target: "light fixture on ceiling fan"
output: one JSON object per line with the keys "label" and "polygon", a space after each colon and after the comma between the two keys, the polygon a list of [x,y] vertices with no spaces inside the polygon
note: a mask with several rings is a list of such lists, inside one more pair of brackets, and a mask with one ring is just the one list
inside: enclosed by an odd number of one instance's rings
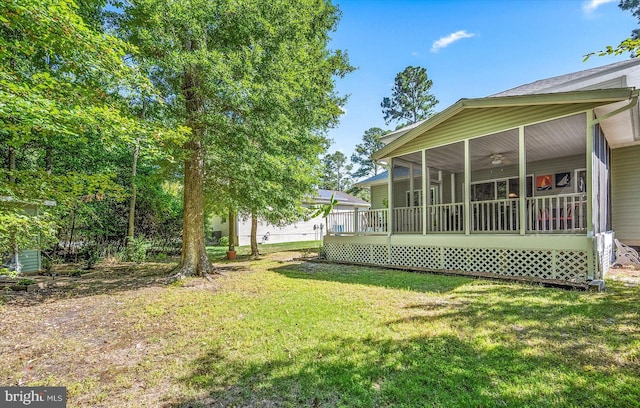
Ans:
{"label": "light fixture on ceiling fan", "polygon": [[505,157],[501,154],[496,153],[491,155],[491,164],[494,165],[499,165],[503,163],[504,158]]}

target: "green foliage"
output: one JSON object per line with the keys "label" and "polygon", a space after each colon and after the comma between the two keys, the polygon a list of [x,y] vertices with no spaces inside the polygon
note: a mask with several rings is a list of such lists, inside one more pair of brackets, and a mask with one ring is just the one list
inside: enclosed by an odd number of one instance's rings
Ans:
{"label": "green foliage", "polygon": [[321,216],[325,218],[330,214],[333,209],[339,202],[335,199],[335,194],[332,194],[328,204],[319,205],[312,207],[312,210],[316,210],[312,213],[311,218],[315,218],[316,217]]}
{"label": "green foliage", "polygon": [[26,206],[34,207],[30,204],[22,204],[7,202],[0,202],[0,252],[8,252],[12,253],[17,250],[42,248],[55,240],[56,227],[55,220],[47,213],[40,213],[37,215],[28,215],[25,210]]}
{"label": "green foliage", "polygon": [[227,247],[229,244],[229,237],[227,236],[222,236],[219,241],[218,246]]}
{"label": "green foliage", "polygon": [[[604,50],[589,53],[585,55],[583,61],[587,60],[592,56],[620,55],[626,53],[631,53],[631,56],[635,58],[640,50],[640,29],[634,29],[631,33],[631,37],[623,40],[615,47],[607,45]],[[633,16],[637,18],[640,23],[640,0],[620,0],[619,7],[623,10],[631,12]]]}
{"label": "green foliage", "polygon": [[146,261],[147,255],[147,251],[149,247],[149,242],[143,237],[135,237],[129,239],[127,246],[127,260],[133,262],[138,263],[142,263]]}
{"label": "green foliage", "polygon": [[348,161],[347,157],[341,151],[337,151],[331,154],[326,154],[323,158],[323,173],[321,177],[320,186],[322,188],[332,190],[345,191],[351,187],[353,183],[351,176],[352,165]]}
{"label": "green foliage", "polygon": [[379,139],[390,131],[375,127],[374,127],[365,131],[363,135],[362,142],[355,147],[355,152],[351,155],[351,162],[358,165],[358,169],[352,173],[353,178],[357,179],[374,176],[383,168],[376,164],[371,158],[372,154],[383,147],[384,145]]}
{"label": "green foliage", "polygon": [[80,250],[80,254],[82,258],[86,264],[86,269],[92,269],[95,265],[101,258],[102,252],[100,246],[95,243],[91,242],[83,245]]}
{"label": "green foliage", "polygon": [[15,284],[25,286],[31,285],[36,283],[34,280],[26,278],[20,280]]}
{"label": "green foliage", "polygon": [[401,72],[396,75],[391,97],[384,97],[381,105],[384,118],[387,124],[393,121],[400,122],[400,126],[411,124],[427,118],[433,114],[433,109],[438,102],[434,95],[429,93],[433,83],[428,77],[426,69],[422,67],[418,67],[408,66]]}
{"label": "green foliage", "polygon": [[50,273],[53,266],[53,262],[49,257],[45,256],[43,256],[42,261],[42,266],[43,270],[47,273]]}
{"label": "green foliage", "polygon": [[12,279],[18,276],[19,274],[18,272],[14,270],[10,270],[7,268],[0,268],[0,276],[7,276]]}

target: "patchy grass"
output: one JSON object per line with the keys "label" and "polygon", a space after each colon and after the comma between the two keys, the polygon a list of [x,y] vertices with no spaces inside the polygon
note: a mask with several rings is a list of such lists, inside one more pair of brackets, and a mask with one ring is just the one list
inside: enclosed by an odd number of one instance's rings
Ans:
{"label": "patchy grass", "polygon": [[[265,255],[285,251],[301,251],[305,254],[312,255],[317,255],[320,247],[322,246],[322,241],[301,241],[299,242],[292,242],[268,244],[259,244],[258,247],[261,255]],[[212,260],[218,260],[225,259],[226,257],[227,246],[208,246],[207,249],[209,256]],[[245,257],[249,255],[251,251],[250,246],[236,246],[237,257]]]}
{"label": "patchy grass", "polygon": [[154,264],[100,270],[52,293],[25,301],[29,293],[4,298],[0,328],[0,383],[7,385],[64,385],[69,390],[69,407],[321,406],[326,407],[430,406],[631,407],[640,406],[640,288],[609,280],[607,293],[587,293],[464,278],[292,261],[296,253],[275,254],[260,259],[218,264],[223,274],[211,282],[191,278],[178,285],[163,285],[161,279],[172,265]]}

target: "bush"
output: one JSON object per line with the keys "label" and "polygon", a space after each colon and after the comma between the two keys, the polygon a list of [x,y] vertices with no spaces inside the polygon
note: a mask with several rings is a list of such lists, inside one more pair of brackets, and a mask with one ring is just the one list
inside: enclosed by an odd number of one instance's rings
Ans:
{"label": "bush", "polygon": [[167,261],[168,257],[168,256],[165,252],[161,252],[156,255],[155,259],[160,262],[164,262]]}
{"label": "bush", "polygon": [[17,285],[20,285],[27,286],[35,283],[35,281],[31,279],[22,279],[17,282]]}
{"label": "bush", "polygon": [[228,246],[229,244],[229,238],[228,236],[224,236],[220,238],[219,242],[219,246]]}
{"label": "bush", "polygon": [[146,258],[147,250],[149,248],[149,244],[144,237],[140,237],[136,238],[131,238],[128,243],[127,248],[127,260],[137,263],[141,263],[145,262]]}
{"label": "bush", "polygon": [[83,245],[79,252],[82,258],[86,263],[86,269],[93,269],[94,265],[99,261],[101,257],[100,250],[99,246],[95,243],[88,243]]}

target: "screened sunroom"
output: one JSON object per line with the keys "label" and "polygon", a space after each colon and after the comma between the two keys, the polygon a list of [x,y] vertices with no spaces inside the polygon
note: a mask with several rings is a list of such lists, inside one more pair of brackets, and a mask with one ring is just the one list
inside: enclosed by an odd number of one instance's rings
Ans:
{"label": "screened sunroom", "polygon": [[611,220],[611,152],[607,133],[628,132],[637,109],[637,95],[630,89],[603,90],[463,100],[405,133],[373,156],[388,167],[387,177],[379,177],[378,184],[371,184],[372,210],[329,215],[325,247],[329,259],[379,265],[391,265],[471,273],[475,272],[536,279],[582,283],[602,277],[609,264],[613,239]]}

